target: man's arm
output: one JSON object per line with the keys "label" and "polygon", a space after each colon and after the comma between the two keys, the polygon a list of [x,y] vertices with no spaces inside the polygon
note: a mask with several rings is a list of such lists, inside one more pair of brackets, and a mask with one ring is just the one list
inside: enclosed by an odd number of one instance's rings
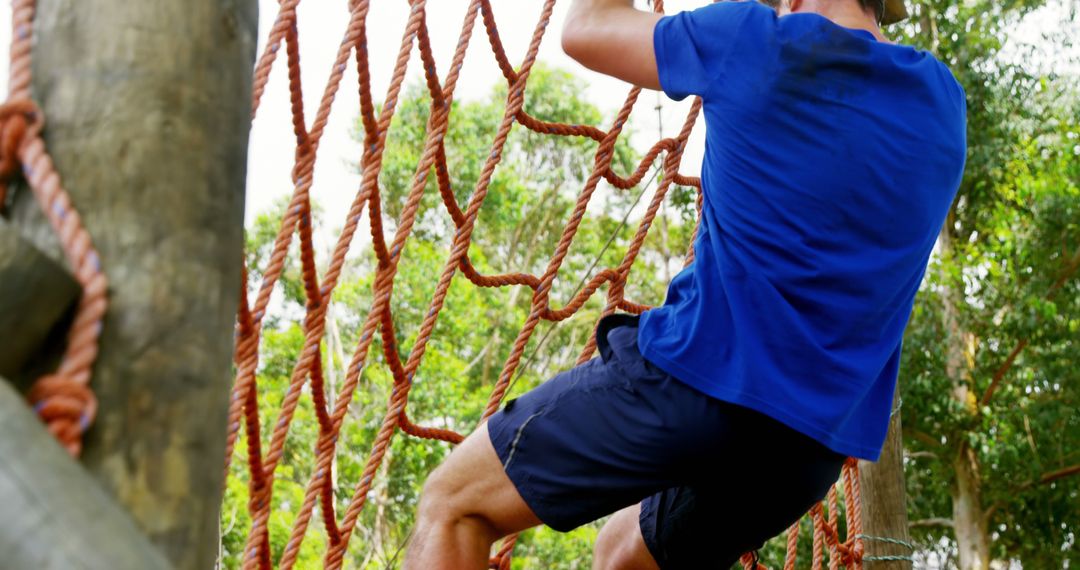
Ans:
{"label": "man's arm", "polygon": [[653,44],[653,30],[661,14],[638,10],[633,7],[633,0],[574,0],[563,29],[562,46],[565,52],[587,68],[645,88],[660,89],[657,67]]}

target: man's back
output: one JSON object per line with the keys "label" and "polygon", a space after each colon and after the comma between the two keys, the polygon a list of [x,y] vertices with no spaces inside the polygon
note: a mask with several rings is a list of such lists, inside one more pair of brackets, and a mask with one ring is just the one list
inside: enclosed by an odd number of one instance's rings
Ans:
{"label": "man's back", "polygon": [[904,328],[933,244],[959,183],[964,157],[964,95],[945,67],[923,52],[878,41],[886,0],[772,0],[781,17],[755,2],[722,2],[671,18],[633,9],[632,0],[574,0],[561,41],[568,54],[591,69],[680,98],[694,93],[703,97],[708,137],[702,177],[705,198],[693,264],[672,282],[665,305],[636,316],[615,313],[601,319],[595,332],[599,357],[557,375],[507,404],[469,436],[427,483],[406,568],[482,568],[495,538],[542,523],[562,532],[614,512],[597,538],[593,568],[725,568],[787,527],[828,492],[849,455],[876,459],[885,435]]}
{"label": "man's back", "polygon": [[673,97],[702,95],[708,132],[702,174],[705,201],[694,264],[672,281],[665,307],[645,313],[639,334],[643,355],[679,379],[712,396],[764,412],[842,453],[875,460],[884,437],[899,359],[901,337],[929,255],[960,180],[965,156],[964,93],[947,69],[926,52],[876,41],[871,33],[843,28],[816,14],[795,14],[778,18],[772,10],[754,2],[726,2],[660,20],[654,34],[660,85]]}

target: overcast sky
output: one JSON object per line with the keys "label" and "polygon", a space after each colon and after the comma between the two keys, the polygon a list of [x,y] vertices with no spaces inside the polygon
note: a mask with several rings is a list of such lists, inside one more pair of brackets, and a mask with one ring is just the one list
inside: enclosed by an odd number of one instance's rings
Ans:
{"label": "overcast sky", "polygon": [[[294,139],[291,131],[284,57],[279,57],[251,133],[247,195],[247,220],[293,190],[289,175],[292,164]],[[358,187],[359,179],[354,167],[359,149],[349,134],[358,115],[355,68],[350,66],[342,83],[320,151],[313,194],[330,218],[325,221],[329,229],[338,226]],[[299,25],[305,104],[308,121],[314,115],[347,21],[347,0],[308,0],[299,4]],[[376,101],[383,100],[408,13],[405,0],[372,2],[368,31],[373,93]],[[560,52],[558,36],[569,2],[559,1],[540,51],[540,60],[552,66],[567,69],[588,79],[584,97],[601,108],[609,119],[625,99],[627,85],[585,70]],[[494,0],[493,9],[510,61],[516,66],[521,62],[542,7],[542,0]],[[640,98],[630,125],[637,135],[632,142],[642,151],[659,137],[660,121],[655,107],[660,104],[664,137],[674,134],[684,118],[689,102],[676,103],[648,90]],[[458,101],[485,97],[494,83],[502,79],[481,26],[476,26],[456,93]],[[428,3],[428,18],[439,75],[444,78],[468,3],[464,0],[441,0]],[[1067,4],[1077,0],[1051,0],[1051,6],[1037,13],[1014,38],[1036,43],[1041,33],[1061,28]],[[684,160],[683,173],[698,174],[702,152],[703,128],[698,125]],[[277,14],[278,0],[260,0],[260,54],[266,34]],[[7,45],[10,35],[10,10],[0,10],[0,45]],[[668,13],[703,5],[705,0],[667,0]],[[1044,45],[1043,68],[1052,67],[1061,50],[1055,45]],[[407,81],[418,81],[421,76],[418,56],[414,48]],[[0,83],[6,82],[6,70],[2,70]],[[0,67],[6,67],[6,58],[1,58]]]}
{"label": "overcast sky", "polygon": [[[291,192],[289,177],[293,149],[288,112],[287,78],[282,67],[275,70],[252,131],[249,166],[248,216],[263,210],[279,196]],[[360,182],[351,164],[356,162],[359,146],[350,138],[350,130],[359,112],[355,69],[351,67],[343,81],[320,152],[312,195],[330,213],[346,211]],[[305,109],[310,121],[346,25],[346,2],[303,2],[298,14],[303,78],[306,89]],[[406,2],[372,2],[368,33],[373,95],[378,102],[384,98],[408,14]],[[569,3],[559,1],[541,47],[539,59],[552,66],[571,70],[588,79],[584,96],[612,117],[625,99],[629,85],[587,71],[564,55],[559,46],[559,31]],[[524,56],[541,11],[543,0],[494,1],[493,11],[510,61],[517,67]],[[459,101],[486,97],[497,81],[503,81],[482,27],[476,26],[454,97]],[[656,105],[661,102],[665,137],[680,126],[689,107],[689,100],[678,104],[650,91],[642,93],[630,125],[638,135],[633,142],[643,150],[659,138]],[[427,5],[434,56],[440,77],[444,78],[460,32],[467,2],[441,0]],[[699,171],[703,131],[698,130],[683,172]],[[261,0],[261,30],[269,29],[276,14],[277,0]],[[422,75],[418,52],[414,48],[406,82],[419,82]],[[669,10],[701,4],[686,0],[668,0]],[[340,227],[341,220],[326,220],[330,226]]]}

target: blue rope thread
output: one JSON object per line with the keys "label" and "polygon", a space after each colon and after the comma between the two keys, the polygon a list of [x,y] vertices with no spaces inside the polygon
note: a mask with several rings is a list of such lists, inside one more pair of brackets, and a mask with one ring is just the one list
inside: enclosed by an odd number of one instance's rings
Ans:
{"label": "blue rope thread", "polygon": [[[914,551],[916,548],[914,544],[906,541],[888,537],[881,537],[862,534],[858,534],[854,538],[866,541],[874,541],[901,546],[910,550]],[[915,561],[913,556],[895,555],[881,555],[879,556],[863,556],[861,560],[865,562],[886,561],[892,561],[911,562],[913,565]]]}
{"label": "blue rope thread", "polygon": [[867,540],[899,545],[914,551],[917,547],[912,543],[897,539],[888,537],[880,537],[863,534],[858,534],[853,538]]}
{"label": "blue rope thread", "polygon": [[862,562],[889,561],[898,561],[909,562],[914,564],[915,560],[912,556],[890,556],[887,555],[883,556],[862,556]]}

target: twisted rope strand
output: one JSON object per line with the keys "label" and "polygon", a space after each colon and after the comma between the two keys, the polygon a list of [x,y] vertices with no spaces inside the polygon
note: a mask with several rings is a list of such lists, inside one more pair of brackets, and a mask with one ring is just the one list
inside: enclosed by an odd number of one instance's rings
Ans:
{"label": "twisted rope strand", "polygon": [[94,421],[98,402],[89,387],[92,369],[98,353],[98,342],[107,306],[108,283],[101,269],[100,258],[62,183],[41,136],[44,120],[43,113],[31,99],[33,24],[36,7],[36,0],[13,0],[12,39],[10,51],[9,96],[0,109],[0,209],[2,209],[8,185],[22,167],[22,174],[59,240],[65,256],[82,291],[67,337],[67,344],[57,370],[38,379],[30,389],[28,399],[50,431],[73,457],[80,454],[82,447],[82,435]]}

